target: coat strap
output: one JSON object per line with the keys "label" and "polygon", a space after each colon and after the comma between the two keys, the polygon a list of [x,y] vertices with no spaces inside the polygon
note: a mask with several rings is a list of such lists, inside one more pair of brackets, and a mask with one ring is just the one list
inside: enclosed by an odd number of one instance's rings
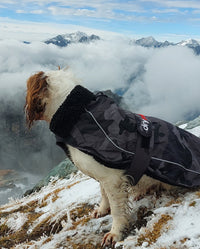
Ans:
{"label": "coat strap", "polygon": [[70,158],[70,154],[67,146],[64,139],[61,137],[55,135],[56,140],[56,144],[61,148],[63,149],[67,157]]}
{"label": "coat strap", "polygon": [[154,130],[152,126],[151,137],[147,137],[143,136],[140,132],[138,132],[135,155],[134,156],[130,166],[129,169],[126,170],[126,175],[129,179],[132,185],[136,185],[147,169],[150,163],[152,152],[153,147],[154,143]]}

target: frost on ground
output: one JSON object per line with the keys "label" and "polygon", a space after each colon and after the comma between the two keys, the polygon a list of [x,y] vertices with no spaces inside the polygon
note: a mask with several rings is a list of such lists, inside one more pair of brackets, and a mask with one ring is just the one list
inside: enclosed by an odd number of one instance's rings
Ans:
{"label": "frost on ground", "polygon": [[[0,248],[33,249],[92,249],[99,248],[104,234],[109,231],[111,227],[112,219],[110,215],[97,219],[92,218],[91,214],[100,201],[100,190],[99,183],[79,172],[71,175],[70,179],[53,179],[47,186],[42,188],[39,192],[17,200],[12,200],[7,204],[0,207]],[[130,229],[126,233],[123,241],[116,244],[116,249],[143,249],[147,248],[154,249],[200,249],[200,189],[192,191],[184,190],[179,188],[170,192],[161,191],[153,194],[150,194],[137,201],[134,201],[134,196],[130,196],[130,206],[132,213],[132,219],[130,222]],[[200,135],[200,126],[196,126],[189,131],[196,135]],[[184,124],[182,128],[186,128]]]}
{"label": "frost on ground", "polygon": [[[92,211],[100,200],[100,190],[98,182],[85,176],[81,173],[77,173],[67,180],[66,179],[58,180],[54,179],[50,184],[39,192],[18,200],[12,201],[8,204],[0,207],[0,248],[13,248],[24,249],[28,248],[33,249],[38,248],[45,249],[64,248],[81,249],[100,248],[101,240],[103,236],[111,227],[112,220],[110,215],[97,219],[91,217]],[[153,195],[149,195],[138,201],[132,201],[132,206],[133,219],[131,223],[130,230],[126,232],[125,239],[116,245],[116,248],[125,249],[138,248],[168,249],[193,248],[200,249],[200,191],[172,191],[171,193],[161,192]]]}

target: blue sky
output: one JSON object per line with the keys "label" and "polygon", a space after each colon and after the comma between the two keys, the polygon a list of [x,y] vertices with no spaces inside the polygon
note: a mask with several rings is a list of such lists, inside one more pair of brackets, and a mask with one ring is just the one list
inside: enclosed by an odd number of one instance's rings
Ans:
{"label": "blue sky", "polygon": [[86,1],[78,0],[56,0],[52,1],[48,0],[38,0],[34,1],[30,0],[0,0],[0,13],[1,23],[9,21],[14,23],[19,22],[44,23],[50,26],[54,24],[62,26],[63,25],[75,25],[87,28],[116,32],[122,34],[133,36],[148,36],[152,35],[158,39],[170,39],[178,40],[190,38],[200,39],[200,0],[181,0],[137,0],[133,1],[127,0],[90,0]]}

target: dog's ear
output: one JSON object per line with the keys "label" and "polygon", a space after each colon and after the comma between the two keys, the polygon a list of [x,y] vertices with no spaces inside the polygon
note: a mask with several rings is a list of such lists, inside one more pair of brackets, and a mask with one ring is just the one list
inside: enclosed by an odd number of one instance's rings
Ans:
{"label": "dog's ear", "polygon": [[32,76],[27,80],[27,91],[25,107],[26,119],[27,124],[29,128],[30,128],[35,120],[39,120],[42,119],[43,114],[45,110],[45,106],[46,104],[44,100],[45,99],[47,98],[48,93],[48,89],[47,76],[44,75],[44,71],[43,73],[42,71]]}

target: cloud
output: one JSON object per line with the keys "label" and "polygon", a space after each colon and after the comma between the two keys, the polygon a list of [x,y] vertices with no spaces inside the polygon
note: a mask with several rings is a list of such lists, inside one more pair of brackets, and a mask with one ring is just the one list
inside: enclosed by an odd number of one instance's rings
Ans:
{"label": "cloud", "polygon": [[199,97],[200,87],[199,83],[200,73],[200,57],[194,55],[193,51],[184,47],[171,47],[160,49],[147,49],[142,47],[130,45],[125,39],[116,39],[111,41],[102,40],[91,44],[74,44],[62,49],[53,45],[49,45],[39,42],[34,42],[28,45],[13,40],[5,41],[0,41],[0,61],[1,65],[0,72],[0,92],[11,96],[19,88],[25,90],[26,80],[31,74],[41,70],[56,70],[58,66],[64,67],[69,65],[83,84],[91,90],[104,90],[109,89],[120,92],[124,92],[124,97],[129,106],[133,111],[142,112],[145,114],[161,117],[173,122],[183,119],[191,112],[200,112]]}
{"label": "cloud", "polygon": [[152,13],[161,14],[173,14],[171,13],[175,14],[173,13],[179,13],[181,12],[177,9],[173,8],[174,9],[168,8],[166,9],[154,9],[153,8]]}
{"label": "cloud", "polygon": [[124,14],[128,12],[130,16],[131,12],[139,13],[146,12],[141,5],[137,2],[135,3],[127,1],[128,2],[114,1],[96,0],[91,2],[91,1],[87,3],[83,1],[76,0],[74,1],[70,0],[66,2],[65,0],[51,1],[46,0],[34,1],[31,0],[27,1],[21,1],[17,3],[12,1],[8,3],[6,1],[2,1],[2,6],[7,7],[14,10],[18,13],[26,13],[41,14],[40,11],[44,12],[47,10],[54,15],[64,15],[68,16],[69,15],[90,17],[101,18],[106,18],[110,19],[119,17],[123,11]]}
{"label": "cloud", "polygon": [[171,1],[165,0],[142,0],[140,1],[144,3],[146,2],[155,3],[160,5],[161,6],[165,6],[171,8],[181,8],[196,9],[194,8],[199,9],[200,7],[200,3],[198,0],[190,1],[185,0],[187,1],[173,0],[174,1],[170,0]]}
{"label": "cloud", "polygon": [[146,115],[157,116],[170,121],[175,122],[179,120],[183,120],[190,115],[196,113],[200,113],[199,96],[200,87],[199,83],[200,73],[198,69],[200,66],[200,58],[194,55],[190,49],[183,47],[170,47],[158,50],[157,50],[145,65],[145,72],[141,80],[133,83],[132,87],[126,92],[125,97],[132,102],[132,106],[135,106],[137,111],[145,113]]}
{"label": "cloud", "polygon": [[62,0],[54,1],[43,0],[39,1],[31,1],[22,1],[19,3],[9,3],[9,8],[14,10],[17,14],[36,14],[40,15],[43,14],[50,19],[54,19],[57,18],[61,20],[66,20],[66,18],[74,19],[75,18],[92,18],[99,19],[99,21],[108,20],[113,20],[135,22],[143,22],[152,21],[149,15],[155,11],[152,7],[138,1],[133,2],[127,1],[113,1],[97,0],[90,2],[86,3],[83,1],[76,0],[74,1],[70,0],[66,2],[67,1]]}
{"label": "cloud", "polygon": [[133,14],[136,13],[141,13],[145,12],[144,10],[132,6],[131,5],[129,9],[129,3],[125,6],[121,6],[120,4],[114,5],[115,4],[110,5],[109,3],[106,3],[106,5],[99,6],[95,8],[91,5],[92,6],[80,7],[82,6],[76,7],[72,4],[69,6],[65,7],[61,6],[53,6],[48,7],[48,9],[52,15],[53,15],[60,18],[74,18],[72,17],[92,18],[99,19],[99,21],[118,20],[125,21],[138,21],[136,22],[144,21],[144,16],[139,17]]}
{"label": "cloud", "polygon": [[[74,70],[78,78],[79,78],[89,87],[95,90],[109,88],[114,89],[121,88],[125,88],[132,77],[140,72],[147,59],[152,52],[149,50],[139,47],[136,48],[130,45],[125,41],[118,38],[118,39],[114,45],[112,41],[101,41],[87,45],[83,44],[75,44],[61,49],[53,45],[47,45],[41,42],[34,42],[29,45],[13,40],[0,41],[0,64],[1,62],[0,75],[1,79],[0,84],[0,90],[3,91],[3,89],[9,91],[13,88],[24,87],[27,76],[37,71],[44,70],[57,69],[58,66],[64,67],[68,65]],[[8,84],[4,84],[6,77]]]}
{"label": "cloud", "polygon": [[91,10],[84,8],[79,8],[77,9],[69,7],[67,8],[59,7],[55,6],[52,6],[48,7],[48,9],[49,10],[51,14],[56,15],[74,16],[78,16],[93,17],[97,17],[97,14],[95,10]]}
{"label": "cloud", "polygon": [[79,24],[79,26],[83,26],[97,29],[110,30],[127,34],[133,34],[133,32],[138,34],[155,35],[161,34],[167,30],[174,34],[189,34],[193,36],[198,33],[199,18],[198,13],[200,9],[200,5],[199,1],[191,0],[193,1],[147,0],[126,1],[118,0],[113,1],[111,0],[96,0],[87,2],[79,0],[71,0],[67,1],[61,0],[52,1],[48,0],[39,0],[35,1],[31,0],[13,1],[12,0],[8,2],[3,0],[0,5],[4,7],[1,11],[3,16],[9,16],[21,20],[35,21],[46,22],[52,23]]}
{"label": "cloud", "polygon": [[92,28],[88,28],[80,25],[64,24],[55,23],[47,22],[38,22],[24,21],[12,20],[14,19],[0,17],[0,35],[4,40],[8,39],[12,39],[22,41],[41,41],[46,40],[53,37],[57,35],[63,34],[67,32],[70,33],[75,32],[78,30],[84,32],[88,34],[95,34],[107,39],[114,36],[122,36],[118,33],[112,32],[110,31],[100,30]]}
{"label": "cloud", "polygon": [[[2,0],[1,4],[5,9],[9,9],[10,12],[16,12],[22,18],[32,18],[32,15],[38,15],[43,18],[54,21],[59,20],[63,22],[67,21],[83,23],[83,18],[87,25],[87,20],[94,19],[99,21],[99,22],[116,20],[117,21],[141,23],[145,24],[154,21],[151,17],[155,13],[159,14],[159,19],[157,16],[156,21],[163,22],[180,21],[180,19],[185,21],[191,18],[191,11],[193,14],[200,9],[200,5],[199,1],[191,0],[193,1],[181,1],[177,0],[173,1],[169,0],[165,1],[161,0],[148,0],[124,1],[118,0],[114,1],[96,0],[87,2],[78,0],[68,0],[70,1],[58,0],[54,1],[48,0],[39,0],[35,1],[31,0],[25,1],[8,1]],[[166,16],[166,14],[171,14],[171,18]],[[184,15],[184,19],[180,17]],[[173,20],[172,18],[173,13]]]}

